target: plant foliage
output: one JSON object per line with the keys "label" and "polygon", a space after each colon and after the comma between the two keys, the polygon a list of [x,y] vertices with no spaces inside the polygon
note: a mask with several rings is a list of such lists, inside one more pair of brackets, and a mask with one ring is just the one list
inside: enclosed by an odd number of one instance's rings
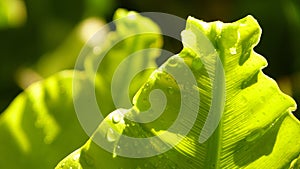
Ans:
{"label": "plant foliage", "polygon": [[[178,168],[182,169],[201,168],[299,168],[300,142],[300,122],[290,113],[297,108],[294,100],[281,92],[275,81],[264,74],[262,70],[267,64],[266,60],[253,50],[261,37],[261,30],[257,22],[251,15],[232,23],[212,22],[208,23],[191,17],[187,20],[186,28],[182,34],[184,49],[178,54],[170,58],[150,74],[146,72],[134,79],[129,92],[132,99],[133,107],[124,111],[126,116],[133,117],[152,112],[147,110],[152,108],[151,94],[156,88],[163,92],[167,101],[164,110],[160,117],[150,123],[140,123],[131,121],[122,117],[116,122],[114,117],[119,110],[113,111],[115,107],[112,102],[110,87],[114,70],[118,64],[128,55],[139,50],[154,47],[161,47],[161,38],[159,29],[151,20],[134,13],[137,17],[133,20],[125,20],[116,25],[116,31],[110,31],[107,35],[102,44],[104,48],[96,55],[88,59],[83,63],[87,71],[64,71],[38,83],[32,85],[16,98],[0,118],[0,143],[1,157],[0,168],[54,168],[58,162],[57,168],[108,169],[122,168],[126,169],[139,168]],[[169,69],[180,70],[183,65],[187,65],[192,72],[198,86],[186,90],[191,93],[197,93],[200,97],[200,103],[196,103],[193,99],[187,101],[191,104],[199,104],[199,108],[195,122],[186,136],[168,129],[177,118],[183,97],[181,92],[182,88],[168,72]],[[97,98],[105,118],[99,125],[91,138],[86,135],[79,123],[73,105],[73,99],[78,94],[85,91],[85,86],[92,81],[89,73],[94,73],[98,71],[96,77],[96,86]],[[213,45],[213,49],[218,55],[224,69],[224,85],[219,88],[225,95],[220,96],[219,100],[224,102],[224,109],[213,109],[221,114],[221,119],[216,129],[208,139],[203,142],[199,142],[199,136],[203,129],[214,99],[213,91],[215,82],[219,82],[217,75],[211,77],[209,72],[215,72],[214,66],[215,62],[205,63],[203,59],[211,57],[204,46],[200,46],[202,38],[207,38]],[[159,140],[150,146],[157,152],[162,152],[163,145],[172,146],[170,150],[153,157],[137,158],[129,158],[120,156],[121,151],[126,151],[126,147],[118,146],[122,139],[121,134],[136,138],[156,136]],[[101,53],[106,53],[105,59],[100,70],[95,70],[94,62]],[[96,144],[98,138],[115,149],[112,153],[105,150]],[[73,73],[81,87],[72,92]],[[127,16],[130,12],[119,10],[116,14],[115,19]],[[154,59],[159,53],[147,53],[151,61],[147,64],[154,66]],[[115,42],[118,37],[129,37],[110,49],[111,44]],[[133,67],[127,71],[135,71],[135,64],[145,63],[141,60],[131,60]],[[138,36],[131,36],[131,31],[144,33]],[[184,126],[191,122],[182,120],[180,124]],[[145,30],[153,34],[145,34]],[[181,142],[176,141],[179,137]]]}
{"label": "plant foliage", "polygon": [[[57,168],[67,168],[71,167],[82,168],[215,168],[297,168],[300,149],[300,127],[299,122],[291,113],[296,107],[295,102],[288,96],[282,93],[274,80],[265,75],[262,70],[267,64],[266,60],[252,49],[257,45],[261,34],[261,30],[256,20],[251,15],[242,19],[232,23],[213,22],[207,23],[191,17],[188,18],[185,33],[181,34],[184,41],[184,48],[179,54],[172,57],[153,73],[136,94],[133,101],[134,105],[133,109],[128,109],[126,115],[133,116],[141,114],[150,107],[149,96],[152,90],[159,89],[163,91],[167,99],[167,104],[162,116],[150,123],[137,123],[123,119],[117,125],[113,120],[116,112],[112,112],[101,123],[91,139],[84,145],[60,162]],[[210,40],[218,54],[223,65],[225,73],[226,95],[224,111],[218,127],[209,139],[203,143],[199,143],[199,134],[208,115],[212,99],[212,86],[208,72],[211,67],[205,65],[199,58],[206,57],[205,49],[199,47],[203,33]],[[174,143],[174,138],[183,136],[166,130],[177,117],[180,103],[180,86],[175,85],[174,79],[166,73],[171,66],[178,70],[183,63],[188,65],[196,78],[198,87],[190,90],[199,93],[201,100],[197,119],[192,129],[178,144]],[[174,145],[173,149],[154,157],[135,159],[118,156],[118,153],[127,148],[118,146],[122,139],[121,134],[136,137],[145,137],[156,136],[160,138],[160,142],[153,142],[152,146],[159,152],[161,147],[161,142],[168,145]],[[110,153],[98,146],[95,142],[97,137],[114,146],[114,152]],[[106,135],[112,131],[117,132],[112,138]],[[201,49],[199,54],[197,47]]]}

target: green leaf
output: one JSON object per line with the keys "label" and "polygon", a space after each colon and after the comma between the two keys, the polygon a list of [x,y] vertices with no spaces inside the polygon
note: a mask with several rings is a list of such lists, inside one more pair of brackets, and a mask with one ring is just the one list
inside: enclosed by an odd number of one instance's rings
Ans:
{"label": "green leaf", "polygon": [[[259,40],[261,33],[260,27],[253,17],[249,16],[232,23],[213,22],[208,23],[189,17],[187,21],[186,30],[182,33],[184,44],[184,48],[180,54],[172,57],[153,73],[148,80],[137,93],[133,101],[134,107],[128,110],[117,110],[108,115],[101,123],[91,139],[84,145],[59,163],[56,168],[68,168],[72,167],[83,168],[176,168],[184,169],[203,168],[297,168],[300,154],[300,123],[291,113],[296,107],[294,100],[282,93],[275,82],[261,71],[267,64],[266,60],[261,56],[253,51]],[[180,69],[184,64],[188,65],[193,73],[197,83],[196,87],[188,89],[187,92],[194,93],[199,93],[200,99],[198,115],[192,128],[186,136],[182,135],[177,131],[169,131],[169,127],[173,124],[178,115],[182,99],[181,86],[176,84],[174,78],[167,73],[171,68]],[[222,114],[219,124],[208,140],[203,143],[199,143],[199,136],[205,126],[205,122],[209,116],[210,106],[215,102],[214,94],[216,82],[223,82],[217,78],[221,76],[211,74],[219,70],[213,64],[219,64],[207,59],[213,51],[217,52],[224,68],[225,77],[225,91],[226,97],[220,94],[218,100],[225,99],[224,108],[212,109]],[[174,148],[156,156],[146,158],[130,158],[121,156],[122,150],[126,151],[126,147],[120,146],[124,135],[139,138],[155,136],[160,138],[149,147],[160,153],[166,145]],[[124,117],[140,117],[144,112],[151,113],[152,104],[157,103],[150,97],[156,89],[160,89],[164,94],[167,101],[163,114],[151,123],[139,123],[128,120]],[[212,50],[202,42],[206,36],[214,46]],[[181,118],[183,127],[188,126],[191,119]],[[121,111],[123,115],[116,124],[114,119]],[[189,106],[195,104],[195,98],[189,98]],[[105,150],[98,146],[99,142],[109,148]],[[135,151],[144,150],[144,147],[135,147]],[[178,144],[177,139],[181,140]]]}
{"label": "green leaf", "polygon": [[[57,163],[61,159],[77,147],[84,143],[88,137],[82,129],[78,122],[76,114],[73,107],[72,96],[72,83],[73,71],[65,71],[52,76],[45,80],[33,84],[16,98],[7,109],[1,114],[0,123],[0,143],[1,159],[0,168],[12,169],[17,168],[53,168]],[[83,82],[85,79],[82,73],[80,78]]]}
{"label": "green leaf", "polygon": [[26,8],[24,2],[21,0],[0,0],[0,29],[2,28],[17,27],[23,24],[26,20],[27,15],[26,12]]}
{"label": "green leaf", "polygon": [[[116,31],[112,31],[103,36],[102,32],[110,28],[112,25],[107,25],[100,30],[99,35],[93,37],[96,43],[93,40],[85,46],[86,54],[85,52],[86,58],[82,59],[84,67],[90,77],[92,84],[95,80],[96,91],[98,104],[102,114],[105,116],[115,109],[115,103],[118,102],[129,109],[130,103],[128,103],[127,94],[122,92],[128,91],[125,80],[129,78],[132,74],[137,73],[134,83],[128,83],[130,91],[129,92],[130,97],[132,98],[136,92],[147,79],[151,73],[157,66],[155,60],[160,54],[160,50],[145,50],[143,49],[155,48],[159,49],[162,44],[162,38],[159,27],[151,20],[132,11],[127,11],[124,9],[119,9],[115,12],[113,24],[116,28]],[[113,101],[111,90],[113,75],[117,81],[114,83],[116,84],[120,82],[125,85],[122,87],[118,86],[118,91],[114,91],[118,94],[117,100]],[[119,70],[119,72],[116,72],[120,65],[125,59],[127,57],[127,67]],[[139,73],[140,67],[147,67],[148,69]]]}
{"label": "green leaf", "polygon": [[[85,93],[90,84],[89,77],[84,71],[65,71],[54,75],[40,82],[33,84],[15,99],[5,112],[2,113],[0,119],[0,138],[0,152],[6,152],[1,155],[0,168],[14,169],[22,167],[23,168],[54,168],[57,163],[64,157],[84,143],[88,138],[78,120],[74,107],[73,99],[79,97],[79,93]],[[122,19],[117,23],[117,31],[111,31],[105,30],[102,34],[107,46],[98,53],[109,51],[101,63],[102,65],[110,65],[110,67],[105,66],[106,76],[96,75],[101,80],[97,82],[97,91],[100,91],[100,98],[105,99],[106,103],[113,101],[105,96],[105,92],[110,91],[111,80],[108,76],[112,76],[118,63],[129,53],[152,46],[158,48],[161,44],[161,38],[158,27],[149,19],[124,10],[119,10],[116,14],[116,19],[132,14],[137,15],[135,20]],[[50,70],[55,72],[56,68],[64,68],[53,62],[57,61],[59,55],[65,52],[63,48],[70,46],[69,41],[48,60],[44,60],[42,65],[47,63],[55,67]],[[141,58],[138,62],[147,64],[149,66],[156,67],[155,59],[159,54],[159,52],[147,52],[147,60]],[[135,27],[139,25],[137,32],[142,33],[148,32],[147,34],[128,37],[135,32],[128,33],[130,24]],[[139,80],[131,84],[130,88],[132,96],[136,92],[143,81]],[[96,55],[93,55],[85,61],[88,71],[95,71],[88,64],[95,64]],[[139,73],[135,78],[146,80],[151,71]],[[137,69],[133,66],[118,76],[126,76]],[[71,37],[77,35],[78,31],[74,31],[71,35],[70,40],[77,41],[79,37]],[[118,45],[110,49],[110,45],[124,37]],[[114,109],[112,102],[104,107],[110,109]],[[138,61],[132,59],[127,61],[132,64]],[[134,47],[133,42],[141,42]],[[74,79],[77,86],[73,89]],[[74,44],[80,46],[81,41]],[[147,23],[147,28],[141,23]],[[73,52],[70,52],[68,56],[72,56]],[[45,70],[44,73],[50,73]],[[98,71],[103,71],[103,68]]]}

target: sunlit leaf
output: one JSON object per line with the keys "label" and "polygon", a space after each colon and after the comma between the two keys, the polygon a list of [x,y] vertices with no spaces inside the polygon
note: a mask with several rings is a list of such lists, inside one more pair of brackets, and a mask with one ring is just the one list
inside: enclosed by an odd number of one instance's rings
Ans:
{"label": "sunlit leaf", "polygon": [[[282,93],[275,82],[261,71],[267,64],[266,60],[261,56],[253,51],[259,40],[261,33],[260,27],[253,17],[248,16],[240,20],[232,23],[213,22],[207,23],[191,17],[187,20],[186,32],[182,34],[185,47],[181,53],[172,57],[156,70],[137,93],[134,99],[134,108],[127,110],[117,110],[108,115],[101,123],[91,139],[84,145],[59,163],[57,168],[68,168],[72,167],[83,168],[177,168],[183,169],[200,168],[281,168],[298,167],[298,159],[300,152],[300,123],[291,113],[296,107],[294,100]],[[167,131],[178,115],[181,99],[181,86],[176,85],[174,78],[165,72],[172,66],[179,70],[185,63],[192,71],[197,82],[197,86],[186,90],[191,93],[198,92],[200,97],[199,110],[197,118],[190,131],[186,136],[182,136],[179,131]],[[212,68],[215,73],[215,67],[204,62],[209,50],[201,43],[204,37],[209,39],[222,62],[225,75],[225,91],[226,97],[221,95],[217,96],[225,99],[224,110],[217,128],[204,143],[199,143],[199,136],[207,118],[213,101],[214,82],[219,81],[218,76],[209,76]],[[165,145],[174,146],[172,149],[157,156],[146,158],[129,158],[120,156],[127,146],[120,146],[123,140],[122,134],[138,138],[143,137],[157,136],[160,140],[152,143],[151,147],[158,152],[162,151]],[[127,120],[122,115],[119,121],[114,123],[114,116],[125,111],[125,116],[130,117],[142,114],[152,106],[149,101],[149,96],[155,89],[160,89],[164,94],[167,100],[167,104],[162,115],[152,123],[138,123]],[[96,143],[98,139],[114,150],[109,152],[100,147]],[[191,119],[183,119],[182,125],[187,127]],[[144,150],[144,147],[137,147],[131,151]],[[176,141],[178,137],[182,139],[177,145]],[[191,105],[196,104],[192,97]]]}
{"label": "sunlit leaf", "polygon": [[[1,114],[0,123],[0,151],[5,152],[1,156],[0,168],[5,168],[9,169],[18,168],[53,168],[59,160],[72,151],[76,147],[84,143],[88,137],[81,128],[74,110],[72,100],[72,81],[73,71],[66,71],[55,75],[43,81],[35,83],[32,85],[16,98],[7,109]],[[81,78],[84,82],[84,76],[81,75]]]}
{"label": "sunlit leaf", "polygon": [[[74,107],[73,99],[78,97],[78,94],[86,92],[86,88],[91,80],[84,71],[65,71],[54,75],[42,81],[33,84],[16,98],[8,108],[1,114],[0,121],[0,152],[8,152],[1,156],[0,168],[14,169],[17,168],[54,168],[57,163],[64,157],[83,144],[88,138],[78,120]],[[111,76],[114,72],[117,65],[114,64],[120,63],[127,53],[133,52],[139,49],[147,48],[151,45],[158,48],[161,44],[161,38],[158,27],[150,20],[139,15],[135,21],[124,20],[118,23],[116,31],[112,31],[106,30],[102,32],[103,38],[108,36],[106,43],[108,44],[107,49],[102,48],[104,51],[109,50],[108,54],[102,62],[103,65],[111,65],[111,68],[105,67],[106,72]],[[49,70],[43,69],[45,74],[52,73],[69,65],[69,61],[63,62],[59,57],[65,54],[65,50],[71,43],[72,39],[78,39],[77,33],[83,33],[85,38],[91,38],[86,36],[86,29],[79,29],[77,30],[61,49],[53,53],[52,57],[47,60],[40,61],[41,66],[46,64],[54,66]],[[125,30],[128,23],[136,25],[140,22],[149,23],[147,29],[141,25],[137,31],[152,29],[157,32],[155,35],[149,35],[125,38],[119,45],[111,49],[109,44],[113,43],[124,36],[130,35]],[[144,72],[134,77],[140,79],[131,84],[131,96],[147,78],[148,72]],[[107,81],[96,81],[101,83],[96,88],[102,93],[111,90],[106,86],[111,84],[111,80],[107,76],[100,77]],[[150,62],[140,59],[140,63],[144,62],[154,67],[156,66],[155,59],[159,54],[159,52],[149,53]],[[116,18],[127,15],[128,11],[121,10],[116,14]],[[134,48],[127,49],[130,46],[134,46],[133,42],[139,41],[143,42],[143,38],[146,43],[141,43]],[[89,61],[92,65],[94,57],[85,61],[88,71],[94,67],[88,67]],[[104,106],[108,109],[114,109],[113,105],[109,104]],[[132,70],[127,69],[124,75],[126,75],[132,71],[137,70],[133,68]],[[76,78],[77,86],[73,89],[74,76]],[[100,95],[104,99],[111,102],[105,95]],[[74,53],[72,52],[68,56],[74,57]],[[128,60],[132,62],[136,63],[136,60]],[[123,27],[120,31],[118,27]],[[80,44],[76,42],[75,46]],[[103,71],[103,68],[98,71]],[[74,38],[76,32],[76,38]],[[57,62],[61,63],[55,64]]]}
{"label": "sunlit leaf", "polygon": [[[92,83],[96,82],[96,91],[99,107],[101,109],[101,113],[105,116],[116,108],[111,95],[111,88],[113,77],[117,74],[119,78],[114,78],[117,79],[122,78],[126,79],[131,73],[137,73],[135,81],[129,86],[130,90],[129,94],[131,98],[145,81],[146,81],[153,69],[157,67],[155,60],[160,54],[160,50],[144,50],[142,49],[155,48],[160,48],[162,44],[162,39],[159,27],[149,19],[131,11],[129,12],[123,9],[120,9],[115,12],[114,18],[114,22],[107,25],[99,30],[98,34],[93,37],[85,47],[83,53],[88,50],[86,58],[83,58],[84,61],[83,66],[90,76]],[[121,63],[126,59],[124,58],[130,58],[126,60],[130,66],[127,66],[125,70],[118,73],[116,73],[117,69]],[[117,93],[121,96],[117,99],[125,99],[120,97],[124,95],[119,92],[127,91],[125,84],[126,82],[123,81],[124,86],[120,85]],[[106,36],[101,36],[103,31],[109,29],[114,25],[117,31],[110,31]],[[139,73],[138,71],[141,66],[152,68]],[[127,56],[133,56],[132,58]]]}

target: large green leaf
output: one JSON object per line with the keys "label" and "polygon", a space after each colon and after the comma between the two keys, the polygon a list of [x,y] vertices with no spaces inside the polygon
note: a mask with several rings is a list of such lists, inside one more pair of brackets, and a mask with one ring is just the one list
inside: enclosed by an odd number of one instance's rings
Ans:
{"label": "large green leaf", "polygon": [[[65,71],[54,75],[40,82],[33,84],[16,98],[7,109],[1,114],[0,121],[0,150],[2,153],[0,156],[0,168],[12,169],[19,168],[54,168],[57,163],[64,157],[83,144],[89,138],[78,121],[76,112],[74,109],[74,98],[78,98],[80,93],[87,92],[86,87],[90,85],[90,77],[84,72],[77,70],[75,71]],[[148,48],[152,43],[153,47],[161,46],[161,38],[158,27],[150,20],[139,15],[134,21],[125,19],[118,23],[116,31],[112,31],[106,30],[102,33],[106,41],[107,45],[100,48],[104,51],[110,51],[100,64],[111,66],[104,67],[108,75],[112,76],[117,65],[113,65],[110,63],[118,63],[127,53],[131,53],[138,49]],[[149,30],[153,29],[152,33],[157,33],[150,35],[151,34],[128,37],[115,47],[111,49],[109,44],[111,44],[118,40],[118,36],[127,36],[132,35],[128,32],[130,24],[139,25],[139,30]],[[108,87],[112,81],[108,78],[102,80],[103,76],[96,76],[101,79],[97,83],[97,91],[104,92],[111,90]],[[146,64],[155,66],[155,58],[159,53],[149,53]],[[137,81],[131,84],[132,96],[136,91],[143,81]],[[89,67],[88,65],[93,63],[95,55],[92,55],[85,63],[89,69],[86,71],[93,71],[93,66]],[[128,15],[128,11],[120,10],[116,14],[116,18]],[[148,72],[138,74],[136,78],[140,78],[146,81]],[[134,66],[123,73],[128,74],[135,70]],[[109,110],[114,108],[112,104],[102,106]],[[137,41],[146,42],[136,46],[132,45]],[[78,85],[73,89],[73,84],[75,79]],[[131,64],[136,63],[136,60],[129,60]],[[103,100],[107,95],[100,95]],[[75,68],[83,68],[82,64]],[[144,58],[138,61],[144,63]],[[146,27],[139,23],[146,23]],[[90,46],[87,44],[87,48],[96,46]],[[51,61],[47,64],[53,65]],[[134,46],[131,48],[127,47]]]}
{"label": "large green leaf", "polygon": [[[231,23],[212,22],[208,23],[190,17],[187,22],[186,30],[183,36],[185,42],[183,51],[178,55],[171,58],[152,74],[147,83],[144,84],[136,95],[134,101],[134,109],[127,110],[127,115],[141,114],[150,107],[149,96],[151,90],[160,89],[164,92],[168,102],[162,116],[150,123],[136,123],[128,120],[118,115],[121,110],[117,110],[108,115],[100,125],[90,140],[83,146],[71,154],[58,164],[57,168],[142,168],[277,168],[299,168],[299,162],[298,157],[300,153],[300,123],[290,112],[295,109],[296,105],[292,99],[280,91],[275,81],[263,74],[261,70],[267,63],[263,57],[253,51],[253,49],[259,40],[261,32],[259,25],[253,17],[248,16],[238,21]],[[173,66],[180,68],[182,58],[192,71],[197,81],[199,87],[189,90],[200,92],[200,105],[197,119],[190,132],[177,145],[174,140],[182,136],[175,132],[166,131],[176,118],[180,103],[179,87],[175,83],[171,76],[166,73],[167,69]],[[200,58],[206,57],[204,54],[206,49],[199,45],[203,38],[203,33],[212,43],[223,65],[225,74],[226,94],[225,106],[222,117],[218,126],[210,138],[203,143],[199,143],[199,135],[207,117],[212,101],[213,82],[218,76],[210,77],[210,69],[216,69],[205,65]],[[119,146],[122,141],[121,134],[136,137],[143,137],[156,136],[160,138],[158,142],[153,142],[152,147],[159,152],[162,145],[170,145],[175,147],[160,155],[147,158],[128,158],[119,156],[120,149],[127,149]],[[111,153],[101,148],[95,143],[99,140],[111,146],[113,152]],[[144,147],[136,147],[137,152]],[[186,126],[191,121],[185,121]],[[116,122],[114,116],[118,117]],[[194,100],[190,100],[192,105]]]}
{"label": "large green leaf", "polygon": [[[72,98],[72,81],[73,71],[66,71],[55,75],[43,81],[35,83],[32,85],[16,98],[6,110],[1,114],[0,123],[0,151],[2,152],[1,157],[0,168],[5,168],[9,169],[18,168],[53,168],[60,159],[72,151],[76,147],[83,143],[88,137],[82,129],[78,121],[73,107]],[[85,80],[85,76],[81,75],[81,80]],[[76,131],[76,134],[75,134],[71,131]]]}

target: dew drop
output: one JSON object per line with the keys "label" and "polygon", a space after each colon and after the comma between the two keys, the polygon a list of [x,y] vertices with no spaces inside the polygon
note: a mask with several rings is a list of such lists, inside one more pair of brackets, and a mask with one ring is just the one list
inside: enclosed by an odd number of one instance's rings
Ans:
{"label": "dew drop", "polygon": [[173,87],[168,87],[168,90],[169,94],[173,94],[174,92],[174,91]]}
{"label": "dew drop", "polygon": [[117,114],[113,115],[112,119],[113,123],[117,124],[118,123],[120,122],[122,117],[121,116],[118,112]]}
{"label": "dew drop", "polygon": [[101,48],[99,46],[95,46],[93,49],[94,56],[95,55],[99,55],[101,52]]}
{"label": "dew drop", "polygon": [[73,156],[73,160],[76,161],[80,158],[80,154],[78,154],[80,153],[76,154]]}
{"label": "dew drop", "polygon": [[236,48],[234,47],[233,47],[228,50],[230,50],[230,54],[234,55],[237,54]]}
{"label": "dew drop", "polygon": [[149,83],[146,83],[143,88],[144,92],[145,91],[149,90],[149,86],[150,87]]}
{"label": "dew drop", "polygon": [[174,58],[170,59],[170,60],[168,64],[169,66],[174,67],[178,65],[178,63],[176,59]]}
{"label": "dew drop", "polygon": [[264,134],[264,131],[261,129],[257,129],[259,130],[256,130],[252,132],[246,137],[246,141],[251,142],[255,140]]}
{"label": "dew drop", "polygon": [[117,153],[115,152],[114,151],[112,157],[115,158],[117,157]]}
{"label": "dew drop", "polygon": [[116,136],[113,129],[111,128],[110,127],[107,131],[106,136],[107,141],[110,142],[114,142],[116,140]]}
{"label": "dew drop", "polygon": [[202,69],[201,68],[203,65],[201,59],[198,57],[197,57],[193,59],[192,63],[192,67],[196,70]]}
{"label": "dew drop", "polygon": [[137,18],[136,14],[133,12],[129,12],[128,15],[128,19],[133,21],[134,20],[138,19]]}
{"label": "dew drop", "polygon": [[119,145],[115,147],[113,152],[112,157],[115,158],[117,157],[117,154],[120,150],[120,146]]}

